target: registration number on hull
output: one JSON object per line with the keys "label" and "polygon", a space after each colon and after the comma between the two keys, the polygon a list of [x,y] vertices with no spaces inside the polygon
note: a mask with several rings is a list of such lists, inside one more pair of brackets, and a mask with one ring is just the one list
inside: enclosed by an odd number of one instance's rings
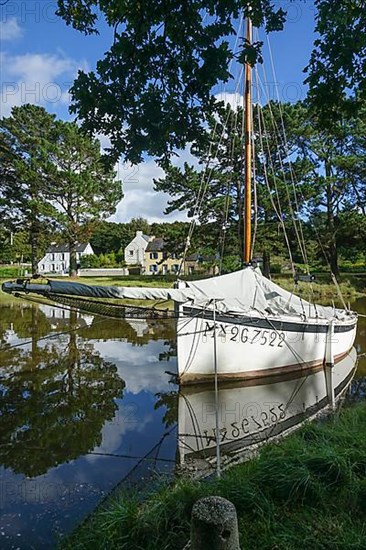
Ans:
{"label": "registration number on hull", "polygon": [[[258,344],[263,346],[276,347],[280,348],[285,346],[285,333],[280,331],[263,329],[258,329],[246,327],[239,327],[235,325],[231,327],[216,323],[216,337],[223,342],[229,341],[245,344]],[[215,325],[212,323],[206,322],[202,334],[203,342],[207,342],[208,338],[214,338],[214,329]]]}

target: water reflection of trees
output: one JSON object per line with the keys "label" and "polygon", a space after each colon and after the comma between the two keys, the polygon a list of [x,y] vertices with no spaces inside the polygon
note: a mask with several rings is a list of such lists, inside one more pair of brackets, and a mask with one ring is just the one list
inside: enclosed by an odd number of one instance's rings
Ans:
{"label": "water reflection of trees", "polygon": [[157,410],[162,407],[165,407],[165,411],[163,415],[163,421],[167,429],[177,423],[178,415],[178,391],[172,391],[170,392],[158,393],[154,395],[157,399],[154,406],[154,409]]}
{"label": "water reflection of trees", "polygon": [[[3,465],[31,477],[43,474],[50,468],[84,454],[101,443],[103,424],[114,417],[117,407],[114,398],[120,397],[125,384],[118,375],[116,366],[103,360],[90,344],[77,337],[77,314],[71,311],[69,319],[69,334],[42,346],[38,344],[39,337],[45,333],[44,318],[36,308],[30,308],[22,322],[26,331],[32,342],[30,349],[14,348],[6,346],[1,355],[2,371],[0,377],[0,412],[1,416],[0,439],[0,460]],[[13,328],[19,330],[13,320]]]}

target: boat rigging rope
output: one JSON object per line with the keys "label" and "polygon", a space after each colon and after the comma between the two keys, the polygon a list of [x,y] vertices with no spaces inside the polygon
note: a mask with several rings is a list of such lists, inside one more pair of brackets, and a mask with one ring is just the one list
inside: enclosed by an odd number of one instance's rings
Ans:
{"label": "boat rigging rope", "polygon": [[[220,233],[221,248],[220,249],[220,256],[219,273],[221,276],[222,272],[223,262],[227,230],[229,215],[231,187],[233,183],[231,179],[227,177],[226,188],[227,186],[224,207],[224,217]],[[231,126],[232,130],[232,145],[229,158],[231,162],[232,172],[234,175],[234,159],[236,150],[236,146],[238,123],[239,107],[238,109],[238,105],[234,113],[234,122]],[[241,190],[242,186],[237,181],[237,200],[241,202]],[[239,144],[243,142],[244,136],[245,135],[241,134]],[[240,74],[243,75],[243,69]],[[240,224],[240,220],[238,220],[239,226]]]}
{"label": "boat rigging rope", "polygon": [[[283,134],[283,145],[287,150],[288,160],[295,202],[297,213],[301,210],[299,208],[298,193],[296,187],[298,187],[300,196],[307,212],[323,254],[331,274],[333,282],[336,287],[338,295],[345,309],[347,310],[342,292],[338,282],[332,270],[328,255],[325,249],[315,224],[312,220],[313,220],[312,214],[307,206],[306,201],[298,181],[297,176],[290,158],[287,136],[284,120],[282,105],[280,99],[272,50],[270,40],[268,35],[266,35],[268,48],[272,71],[272,74],[274,79],[277,98]],[[303,246],[304,259],[309,271],[309,264],[301,220],[298,220],[299,224],[299,229]]]}
{"label": "boat rigging rope", "polygon": [[[263,113],[259,103],[257,107],[258,115],[258,130],[260,149],[263,160],[263,169],[265,182],[268,192],[270,201],[282,228],[288,251],[293,274],[295,276],[296,273],[294,264],[289,240],[282,213],[278,189],[276,182],[276,176],[273,161],[271,155],[266,127],[264,126],[262,132],[262,124],[265,125]],[[272,174],[276,197],[278,204],[278,208],[275,204],[268,176],[267,161],[269,164]],[[267,147],[267,157],[264,150],[263,135],[263,130]]]}
{"label": "boat rigging rope", "polygon": [[[180,261],[177,273],[176,280],[180,279],[181,272],[185,262],[189,249],[191,245],[191,241],[197,221],[201,212],[204,201],[214,168],[215,167],[211,167],[209,172],[210,163],[216,156],[227,128],[228,121],[230,116],[230,111],[229,109],[227,117],[223,126],[220,138],[217,145],[215,157],[212,156],[212,151],[214,143],[213,139],[216,133],[218,123],[218,119],[215,120],[214,128],[211,134],[211,137],[207,160],[200,179],[200,186],[198,191],[191,222],[186,240],[184,251]],[[233,55],[229,63],[228,72],[230,73],[233,64],[237,54],[239,53],[237,49],[239,42],[245,15],[241,14],[237,30],[235,43],[233,50]],[[235,91],[235,95],[238,93],[241,76],[244,70],[242,66]]]}
{"label": "boat rigging rope", "polygon": [[[302,224],[295,215],[289,191],[289,187],[287,184],[287,177],[284,164],[282,152],[280,146],[281,144],[283,147],[289,163],[289,153],[287,140],[280,144],[279,141],[279,136],[281,136],[281,132],[276,121],[272,107],[272,101],[266,88],[259,76],[257,71],[258,83],[258,88],[264,92],[267,103],[266,106],[270,115],[270,119],[272,124],[272,132],[268,132],[274,139],[277,153],[277,157],[285,186],[287,200],[293,226],[303,261],[309,272],[305,243],[303,239],[302,231],[299,231],[297,224]],[[263,65],[264,82],[267,82],[267,80],[264,66]],[[263,117],[263,125],[265,125],[264,114]]]}
{"label": "boat rigging rope", "polygon": [[[284,148],[287,158],[290,173],[290,177],[292,186],[297,216],[295,216],[287,184],[286,187],[290,211],[292,216],[294,227],[303,259],[309,274],[309,263],[307,253],[305,240],[301,221],[299,217],[300,211],[295,181],[296,176],[291,159],[291,155],[289,150],[287,134],[285,125],[281,100],[278,87],[277,79],[273,57],[271,45],[269,36],[266,33],[267,43],[272,73],[280,117],[282,133],[280,131],[273,115],[270,100],[268,104],[275,125],[274,134],[276,136],[282,137],[282,145]],[[263,74],[266,79],[266,74],[264,64],[263,65]],[[297,186],[299,182],[296,180]]]}

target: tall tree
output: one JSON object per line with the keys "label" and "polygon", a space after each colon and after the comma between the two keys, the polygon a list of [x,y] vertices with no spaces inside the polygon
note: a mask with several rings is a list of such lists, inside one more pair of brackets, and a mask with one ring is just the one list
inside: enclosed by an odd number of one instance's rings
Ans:
{"label": "tall tree", "polygon": [[[228,81],[230,77],[229,64],[234,57],[232,36],[241,16],[250,14],[255,26],[264,26],[268,32],[282,29],[286,13],[270,0],[196,0],[189,2],[185,0],[167,0],[130,2],[95,0],[58,0],[58,13],[67,23],[85,34],[98,33],[98,21],[104,18],[107,24],[114,29],[113,44],[103,59],[98,62],[96,70],[87,74],[81,71],[72,88],[73,109],[88,130],[100,132],[110,137],[111,145],[110,152],[115,159],[122,154],[133,163],[139,162],[144,152],[160,157],[200,137],[203,131],[207,115],[213,112],[215,104],[213,89],[218,83]],[[261,44],[257,42],[251,46],[241,37],[242,48],[240,59],[247,54],[252,62],[258,57]]]}
{"label": "tall tree", "polygon": [[46,197],[49,202],[56,207],[54,218],[60,230],[64,232],[69,243],[70,261],[70,274],[76,276],[76,245],[78,241],[85,240],[89,237],[92,225],[96,220],[106,218],[115,212],[116,205],[123,198],[121,182],[116,179],[116,172],[102,162],[99,140],[93,140],[86,136],[75,123],[57,121],[57,140],[47,153],[47,158],[43,159],[47,177]]}
{"label": "tall tree", "polygon": [[356,107],[346,101],[350,91],[355,93],[359,98],[366,99],[366,82],[364,77],[366,61],[366,15],[365,2],[361,0],[342,0],[342,2],[335,2],[331,0],[315,0],[317,11],[317,21],[316,30],[318,34],[307,70],[308,74],[307,81],[310,87],[310,98],[320,117],[322,124],[328,126],[339,120],[339,113],[346,106],[350,108]]}
{"label": "tall tree", "polygon": [[11,116],[0,121],[0,148],[2,159],[6,162],[2,165],[1,192],[2,197],[0,207],[3,215],[12,230],[19,226],[29,228],[32,251],[32,270],[36,273],[37,267],[38,242],[40,235],[50,223],[54,208],[45,199],[45,175],[42,163],[48,143],[55,140],[55,116],[47,113],[43,108],[32,105],[24,105],[20,107],[14,107]]}
{"label": "tall tree", "polygon": [[19,224],[30,228],[33,273],[37,271],[38,244],[41,236],[50,225],[61,230],[68,241],[71,257],[71,273],[76,274],[76,241],[85,239],[91,224],[96,220],[107,217],[115,211],[115,206],[122,197],[121,181],[117,181],[115,172],[102,162],[99,142],[86,136],[75,123],[60,121],[40,107],[29,105],[13,108],[12,115],[0,122],[0,141],[11,166],[11,181],[6,180],[2,188],[2,200],[3,206]]}
{"label": "tall tree", "polygon": [[309,207],[316,219],[315,227],[321,247],[333,274],[337,277],[339,276],[339,267],[337,243],[337,235],[339,224],[339,216],[348,198],[351,188],[351,180],[345,175],[344,166],[349,153],[348,145],[349,145],[352,131],[349,122],[334,123],[332,129],[323,125],[321,119],[315,116],[311,117],[309,112],[304,142],[304,153],[312,165],[312,176],[311,180],[314,193]]}

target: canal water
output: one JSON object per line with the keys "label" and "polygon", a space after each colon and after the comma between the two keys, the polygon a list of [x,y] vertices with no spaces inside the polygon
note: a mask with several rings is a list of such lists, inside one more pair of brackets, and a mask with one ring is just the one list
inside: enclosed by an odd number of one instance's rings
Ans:
{"label": "canal water", "polygon": [[[196,392],[179,395],[172,374],[176,373],[176,334],[174,320],[114,320],[42,304],[37,305],[0,295],[0,548],[54,548],[61,535],[70,532],[114,488],[133,486],[145,487],[164,476],[171,476],[188,455],[196,452],[197,439],[191,441],[185,431],[198,429],[196,413],[187,420],[187,410],[191,412],[204,401],[208,424],[212,419],[212,394],[201,396]],[[247,403],[262,399],[271,404],[267,412],[263,411],[257,416],[251,411],[239,424],[230,422],[232,437],[230,442],[226,431],[219,434],[231,447],[247,434],[253,436],[254,424],[267,434],[281,418],[290,424],[297,410],[288,418],[281,408],[281,399],[286,402],[286,392],[294,392],[294,382],[275,384],[270,389],[260,388],[261,395],[236,388],[235,401],[245,399]],[[301,391],[301,406],[312,399],[311,406],[322,402],[322,382],[314,378],[308,390],[309,379],[297,386]],[[366,360],[361,358],[351,389],[352,398],[365,395]],[[366,352],[366,318],[360,318],[356,349],[359,354]],[[214,455],[215,432],[212,423],[212,433],[205,429],[206,446]],[[352,305],[360,313],[366,314],[366,299],[360,299]],[[273,389],[278,393],[273,404]]]}

